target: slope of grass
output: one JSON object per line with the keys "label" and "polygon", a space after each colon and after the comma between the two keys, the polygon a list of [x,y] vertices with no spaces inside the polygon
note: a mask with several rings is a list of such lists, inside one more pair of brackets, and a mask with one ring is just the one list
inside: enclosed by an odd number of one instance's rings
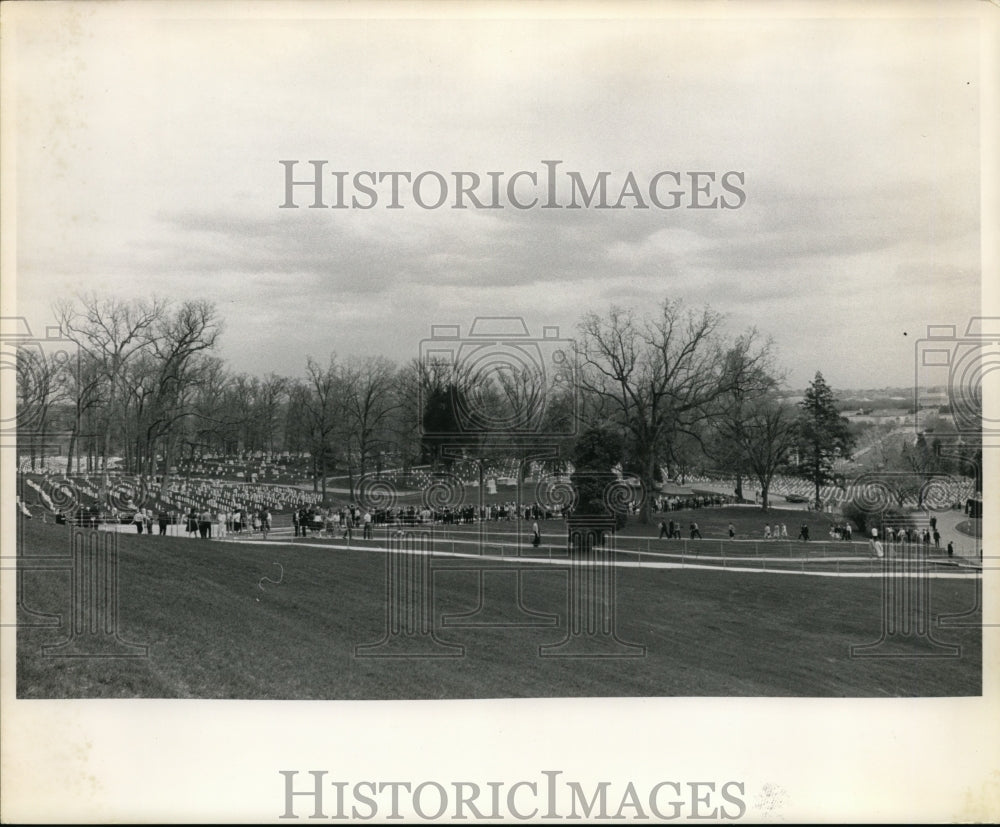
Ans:
{"label": "slope of grass", "polygon": [[[981,694],[981,635],[976,611],[967,620],[973,626],[935,630],[937,640],[962,646],[960,658],[915,657],[936,652],[932,644],[920,638],[898,642],[890,651],[907,657],[851,658],[850,646],[878,641],[882,628],[882,581],[877,580],[689,570],[617,569],[616,610],[619,640],[646,647],[644,657],[540,657],[539,646],[561,642],[568,634],[567,571],[534,565],[521,576],[523,607],[556,620],[550,626],[518,626],[526,617],[515,599],[516,573],[495,562],[484,576],[487,616],[514,625],[477,627],[442,625],[442,616],[474,612],[479,601],[480,574],[471,561],[434,559],[433,623],[438,641],[465,648],[463,657],[358,657],[355,646],[382,641],[387,631],[385,553],[325,549],[309,543],[270,545],[128,535],[119,536],[119,629],[122,640],[149,646],[146,658],[61,658],[44,655],[41,646],[66,640],[71,584],[70,572],[26,570],[22,576],[25,608],[64,615],[62,628],[21,625],[18,631],[18,697],[28,698],[154,697],[273,699],[390,699],[594,696],[941,696]],[[26,558],[69,554],[67,527],[23,522],[22,551]],[[976,606],[975,580],[931,580],[931,614],[963,612]],[[35,620],[19,610],[22,625]]]}

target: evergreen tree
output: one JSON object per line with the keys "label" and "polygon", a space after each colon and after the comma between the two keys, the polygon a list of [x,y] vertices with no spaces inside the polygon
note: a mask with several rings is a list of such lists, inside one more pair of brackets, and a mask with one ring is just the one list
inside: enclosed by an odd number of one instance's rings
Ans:
{"label": "evergreen tree", "polygon": [[848,420],[837,411],[833,392],[818,371],[799,405],[800,411],[797,426],[800,462],[800,469],[815,485],[815,505],[817,509],[821,508],[820,487],[832,479],[831,473],[836,457],[848,455],[853,439],[850,433]]}
{"label": "evergreen tree", "polygon": [[[576,496],[574,515],[612,515],[607,498],[608,489],[617,482],[617,477],[611,468],[619,462],[625,442],[615,430],[597,426],[584,430],[578,437],[572,456],[574,468],[571,480]],[[623,528],[627,517],[622,513],[615,513],[616,528]]]}

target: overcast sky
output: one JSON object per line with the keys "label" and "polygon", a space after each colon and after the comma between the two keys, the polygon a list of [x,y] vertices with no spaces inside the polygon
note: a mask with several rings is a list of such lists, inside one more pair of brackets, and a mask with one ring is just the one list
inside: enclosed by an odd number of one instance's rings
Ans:
{"label": "overcast sky", "polygon": [[[83,289],[134,297],[204,298],[217,303],[227,323],[221,352],[235,370],[301,375],[307,355],[382,353],[399,361],[416,355],[432,324],[468,324],[479,315],[523,315],[533,332],[553,323],[570,336],[581,315],[619,303],[644,311],[668,296],[722,311],[733,334],[752,324],[774,338],[791,387],[802,387],[818,369],[836,387],[874,387],[912,383],[914,342],[929,324],[963,323],[980,310],[980,80],[977,26],[970,20],[757,20],[259,21],[156,19],[136,11],[114,14],[114,5],[67,14],[59,26],[40,13],[15,31],[18,311],[42,326],[51,299]],[[746,201],[740,209],[627,209],[424,210],[405,197],[403,210],[385,210],[386,184],[375,209],[284,209],[284,171],[279,161],[292,159],[305,178],[309,159],[328,160],[327,170],[409,171],[544,172],[543,159],[590,180],[606,169],[613,200],[630,170],[642,187],[659,171],[742,171]]]}

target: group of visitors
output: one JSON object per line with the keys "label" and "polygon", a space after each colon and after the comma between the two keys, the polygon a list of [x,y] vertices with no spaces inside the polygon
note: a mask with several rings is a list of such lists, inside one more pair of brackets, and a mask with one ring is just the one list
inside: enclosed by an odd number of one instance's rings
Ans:
{"label": "group of visitors", "polygon": [[[659,539],[681,539],[682,535],[681,530],[681,523],[672,519],[668,521],[661,520],[659,524]],[[697,522],[692,521],[689,526],[690,539],[703,539]]]}
{"label": "group of visitors", "polygon": [[372,512],[355,504],[337,509],[326,508],[305,507],[292,511],[292,523],[295,537],[308,536],[310,532],[323,533],[330,536],[340,531],[342,538],[352,539],[354,530],[362,527],[364,539],[373,538],[373,526],[374,520]]}

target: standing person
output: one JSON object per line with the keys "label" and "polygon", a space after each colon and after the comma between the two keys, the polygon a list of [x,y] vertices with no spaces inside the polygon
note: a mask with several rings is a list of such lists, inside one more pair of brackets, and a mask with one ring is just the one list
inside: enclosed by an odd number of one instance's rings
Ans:
{"label": "standing person", "polygon": [[799,536],[798,534],[798,539],[804,541],[809,541],[809,529],[808,524],[804,523],[801,526]]}
{"label": "standing person", "polygon": [[670,538],[674,538],[677,530],[677,526],[674,520],[670,519],[668,526],[668,535]]}
{"label": "standing person", "polygon": [[189,535],[194,536],[198,530],[198,521],[196,512],[194,507],[192,506],[187,517],[186,525],[186,529]]}
{"label": "standing person", "polygon": [[787,525],[783,523],[781,525],[781,539],[788,539]]}
{"label": "standing person", "polygon": [[198,522],[199,534],[201,538],[206,539],[210,537],[211,521],[211,516],[206,506],[198,515]]}
{"label": "standing person", "polygon": [[735,528],[733,523],[729,523],[728,528],[728,535],[731,540],[735,538]]}
{"label": "standing person", "polygon": [[770,524],[766,524],[764,528],[764,532],[763,533],[764,539],[769,540],[772,538],[772,533]]}
{"label": "standing person", "polygon": [[293,507],[291,515],[292,519],[293,528],[295,537],[299,537],[299,511]]}
{"label": "standing person", "polygon": [[870,546],[873,553],[876,558],[882,558],[884,552],[882,544],[877,538],[877,534],[873,534],[872,538],[870,541]]}
{"label": "standing person", "polygon": [[270,529],[271,519],[271,515],[268,509],[264,508],[261,513],[260,518],[261,529],[264,539],[266,540]]}
{"label": "standing person", "polygon": [[940,549],[940,540],[941,536],[936,526],[933,530],[933,537],[934,545],[935,549]]}
{"label": "standing person", "polygon": [[366,509],[363,516],[363,535],[364,539],[372,539],[373,535],[372,520],[372,516],[370,510]]}
{"label": "standing person", "polygon": [[669,538],[667,526],[665,522],[661,519],[659,523],[659,534],[658,539],[662,539],[665,535]]}
{"label": "standing person", "polygon": [[138,534],[142,535],[143,531],[144,517],[141,509],[137,509],[135,513],[133,518],[133,522],[136,528]]}
{"label": "standing person", "polygon": [[540,546],[541,540],[540,532],[539,527],[537,521],[534,521],[532,525],[532,545],[536,548]]}
{"label": "standing person", "polygon": [[169,516],[166,510],[162,506],[157,515],[157,519],[159,530],[159,536],[165,536],[167,533],[167,528],[169,520]]}
{"label": "standing person", "polygon": [[954,553],[954,549],[953,542],[949,540],[947,547],[947,552],[949,557],[952,557]]}
{"label": "standing person", "polygon": [[151,508],[145,508],[143,511],[143,516],[146,532],[150,537],[152,534],[152,527],[153,523],[152,510]]}

